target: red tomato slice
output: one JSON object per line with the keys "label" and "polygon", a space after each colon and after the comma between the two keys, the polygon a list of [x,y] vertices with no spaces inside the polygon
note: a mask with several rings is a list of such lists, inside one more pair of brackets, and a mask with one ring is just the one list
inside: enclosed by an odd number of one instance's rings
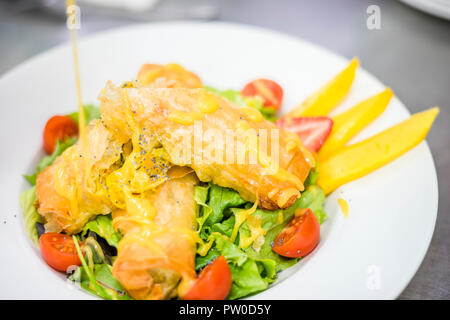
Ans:
{"label": "red tomato slice", "polygon": [[272,107],[278,110],[281,106],[283,98],[283,90],[280,85],[275,82],[271,80],[265,79],[257,79],[247,84],[241,92],[244,97],[252,97],[256,95],[260,96],[264,100],[263,105],[266,107]]}
{"label": "red tomato slice", "polygon": [[192,288],[181,298],[184,300],[224,300],[227,296],[231,288],[232,281],[231,274],[228,264],[224,256],[221,255],[210,264],[203,269],[200,273]]}
{"label": "red tomato slice", "polygon": [[286,226],[275,239],[272,244],[272,250],[284,257],[295,258],[303,257],[312,252],[319,242],[320,230],[320,226],[318,221],[313,212],[309,209],[300,209],[295,216]]}
{"label": "red tomato slice", "polygon": [[47,264],[56,270],[66,272],[69,266],[76,265],[81,265],[81,262],[77,253],[73,240],[70,236],[58,233],[49,232],[51,233],[44,233],[40,238],[40,245],[41,253],[43,257]]}
{"label": "red tomato slice", "polygon": [[322,116],[324,117],[299,117],[288,119],[279,119],[276,123],[279,127],[285,130],[297,133],[304,146],[313,151],[317,152],[323,144],[329,135],[332,129],[333,124],[333,120],[330,118]]}
{"label": "red tomato slice", "polygon": [[67,116],[54,116],[48,120],[44,129],[43,136],[43,145],[45,150],[48,154],[52,154],[56,146],[58,140],[64,141],[68,137],[70,137],[78,135],[78,125],[74,120]]}

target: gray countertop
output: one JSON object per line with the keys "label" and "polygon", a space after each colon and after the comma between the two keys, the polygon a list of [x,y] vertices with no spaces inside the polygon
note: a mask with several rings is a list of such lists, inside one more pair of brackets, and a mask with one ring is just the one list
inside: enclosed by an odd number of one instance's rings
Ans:
{"label": "gray countertop", "polygon": [[[437,105],[441,107],[441,113],[427,139],[435,160],[439,182],[439,211],[434,235],[428,252],[419,270],[409,285],[401,295],[399,299],[450,299],[450,92],[450,22],[415,10],[397,1],[341,0],[310,1],[228,0],[218,2],[216,19],[261,26],[294,35],[327,48],[349,58],[356,56],[360,58],[363,67],[394,89],[396,94],[405,104],[412,113]],[[14,4],[10,1],[0,0],[0,75],[23,61],[45,50],[68,40],[64,17],[59,16],[31,6]],[[83,12],[81,35],[137,22],[121,18],[103,17]],[[369,30],[366,26],[367,6],[377,4],[381,10],[381,30]]]}

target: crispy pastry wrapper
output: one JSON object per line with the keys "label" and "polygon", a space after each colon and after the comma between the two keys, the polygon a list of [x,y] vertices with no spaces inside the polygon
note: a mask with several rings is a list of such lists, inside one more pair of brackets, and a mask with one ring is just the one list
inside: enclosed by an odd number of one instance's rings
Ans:
{"label": "crispy pastry wrapper", "polygon": [[78,233],[86,223],[97,214],[107,214],[111,212],[114,206],[108,199],[106,195],[104,177],[117,168],[116,164],[120,158],[121,144],[113,138],[112,133],[104,126],[100,120],[93,120],[87,129],[87,138],[89,142],[83,156],[79,142],[66,150],[53,164],[42,171],[37,177],[36,190],[39,205],[37,210],[46,219],[46,230],[52,232],[59,232],[64,231],[70,234]]}
{"label": "crispy pastry wrapper", "polygon": [[119,280],[130,295],[136,299],[168,299],[182,295],[196,276],[195,269],[196,235],[195,229],[197,208],[194,198],[194,187],[197,182],[195,174],[187,172],[183,174],[174,174],[175,178],[171,179],[158,187],[149,197],[156,211],[153,221],[141,215],[134,215],[127,212],[118,212],[114,214],[113,224],[125,235],[119,244],[118,255],[112,268],[113,275]]}
{"label": "crispy pastry wrapper", "polygon": [[[126,115],[131,114],[134,122],[142,128],[141,134],[149,139],[154,136],[158,137],[158,141],[171,157],[170,162],[180,166],[188,166],[194,169],[199,179],[205,182],[212,181],[221,186],[236,189],[245,200],[254,202],[258,198],[260,207],[271,210],[288,207],[299,197],[303,187],[303,183],[314,164],[314,157],[304,148],[296,135],[279,129],[271,122],[264,120],[256,122],[247,119],[240,108],[217,96],[212,97],[219,106],[213,112],[199,113],[199,106],[204,104],[205,95],[210,100],[212,95],[203,89],[138,87],[134,88],[120,88],[109,82],[103,90],[100,96],[102,116],[106,124],[119,136],[130,136],[129,129],[126,125]],[[250,147],[247,132],[255,133],[249,138],[256,137],[261,141],[264,137],[267,148],[265,154],[272,156],[272,145],[277,146],[275,172],[267,174],[268,169],[261,159],[261,153]],[[189,117],[198,116],[196,123],[182,123],[173,120],[173,115],[181,115]],[[242,153],[238,146],[247,148],[244,161],[239,161]],[[230,135],[236,148],[227,148],[230,144],[225,141]],[[256,156],[257,161],[249,161],[252,151]],[[239,125],[250,130],[240,131]],[[265,132],[265,137],[259,136],[260,132]]]}

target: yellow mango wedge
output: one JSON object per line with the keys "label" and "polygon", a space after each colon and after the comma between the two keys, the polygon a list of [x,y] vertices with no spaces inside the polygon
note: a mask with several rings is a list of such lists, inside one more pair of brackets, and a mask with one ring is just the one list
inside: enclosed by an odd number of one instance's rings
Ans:
{"label": "yellow mango wedge", "polygon": [[434,120],[439,112],[439,108],[435,107],[426,111],[415,114],[408,119],[392,127],[387,129],[376,135],[353,145],[345,147],[320,163],[320,171],[318,181],[318,185],[328,194],[340,186],[351,181],[359,178],[383,166],[419,144],[426,136]]}
{"label": "yellow mango wedge", "polygon": [[319,161],[323,160],[341,148],[360,131],[380,115],[385,110],[393,95],[392,89],[386,88],[384,91],[370,98],[359,103],[355,106],[347,111],[333,118],[333,127],[329,137],[321,148],[319,154]]}
{"label": "yellow mango wedge", "polygon": [[328,114],[346,95],[349,91],[355,77],[356,70],[359,64],[359,60],[357,58],[353,58],[347,67],[322,87],[315,93],[309,97],[286,116],[289,118],[303,116],[323,116]]}

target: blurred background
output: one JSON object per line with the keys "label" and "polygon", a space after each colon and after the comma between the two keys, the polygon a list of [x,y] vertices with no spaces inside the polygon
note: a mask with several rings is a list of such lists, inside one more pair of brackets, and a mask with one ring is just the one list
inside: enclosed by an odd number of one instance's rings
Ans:
{"label": "blurred background", "polygon": [[[80,37],[99,31],[137,23],[174,20],[207,20],[228,21],[265,27],[296,36],[329,49],[348,58],[358,55],[364,68],[395,90],[396,95],[413,113],[436,105],[441,108],[441,113],[427,138],[435,160],[439,182],[439,211],[434,236],[429,250],[418,272],[399,299],[450,299],[450,69],[450,0],[324,0],[320,1],[294,0],[111,0],[78,0],[77,4],[81,7],[81,22]],[[0,0],[0,76],[20,63],[41,52],[69,40],[66,24],[64,0]],[[369,15],[367,11],[372,4],[380,8],[380,28],[370,29],[365,25]]]}

